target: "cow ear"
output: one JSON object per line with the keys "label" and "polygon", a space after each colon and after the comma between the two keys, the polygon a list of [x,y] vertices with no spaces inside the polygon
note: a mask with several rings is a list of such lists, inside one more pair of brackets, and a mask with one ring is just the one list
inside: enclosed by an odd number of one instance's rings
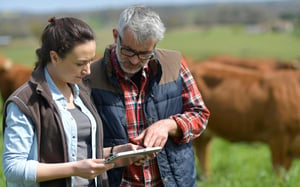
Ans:
{"label": "cow ear", "polygon": [[57,64],[58,60],[59,60],[59,56],[58,55],[55,51],[51,50],[49,53],[51,60],[51,61],[54,65]]}
{"label": "cow ear", "polygon": [[8,71],[12,68],[13,64],[11,60],[10,59],[6,59],[5,61],[4,68],[5,71]]}

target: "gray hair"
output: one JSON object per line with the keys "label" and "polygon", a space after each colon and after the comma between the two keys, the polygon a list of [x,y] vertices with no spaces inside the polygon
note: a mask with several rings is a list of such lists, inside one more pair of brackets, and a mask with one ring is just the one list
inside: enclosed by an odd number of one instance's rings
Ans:
{"label": "gray hair", "polygon": [[134,37],[135,41],[139,42],[137,43],[142,43],[151,39],[155,39],[157,44],[160,40],[162,40],[163,39],[165,31],[166,30],[158,14],[151,9],[143,6],[135,6],[128,8],[123,11],[120,16],[117,29],[120,35],[123,36],[123,32],[127,29],[129,29],[132,33]]}

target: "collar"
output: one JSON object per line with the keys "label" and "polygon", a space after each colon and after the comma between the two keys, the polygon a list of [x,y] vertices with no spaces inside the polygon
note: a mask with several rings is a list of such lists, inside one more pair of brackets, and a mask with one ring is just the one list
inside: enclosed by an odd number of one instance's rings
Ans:
{"label": "collar", "polygon": [[[46,67],[44,69],[45,77],[49,87],[50,91],[52,95],[53,100],[58,100],[65,99],[63,95],[57,87],[49,74],[49,73]],[[74,99],[78,98],[79,96],[79,87],[75,84],[70,84],[74,97]]]}

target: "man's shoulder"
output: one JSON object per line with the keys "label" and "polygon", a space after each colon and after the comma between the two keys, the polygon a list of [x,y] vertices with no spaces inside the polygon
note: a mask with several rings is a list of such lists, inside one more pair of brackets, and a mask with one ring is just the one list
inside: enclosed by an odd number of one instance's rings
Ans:
{"label": "man's shoulder", "polygon": [[99,58],[92,62],[90,67],[91,71],[95,71],[100,69],[98,68],[100,68],[103,61],[103,57],[102,57],[100,58]]}
{"label": "man's shoulder", "polygon": [[160,84],[164,84],[178,79],[181,66],[182,55],[181,54],[179,51],[167,49],[156,49],[156,52],[157,58],[161,66],[161,71],[164,72],[162,75],[161,79]]}
{"label": "man's shoulder", "polygon": [[157,48],[155,52],[156,52],[157,55],[174,55],[181,56],[181,52],[176,50],[168,49],[161,48]]}

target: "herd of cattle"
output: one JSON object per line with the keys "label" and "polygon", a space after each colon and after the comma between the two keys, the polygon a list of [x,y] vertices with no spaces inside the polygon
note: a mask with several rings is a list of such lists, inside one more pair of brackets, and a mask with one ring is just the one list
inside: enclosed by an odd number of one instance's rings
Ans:
{"label": "herd of cattle", "polygon": [[270,149],[273,167],[279,175],[283,168],[287,172],[290,168],[294,157],[300,157],[300,69],[297,69],[297,62],[289,63],[284,63],[270,60],[263,62],[253,60],[219,56],[219,57],[197,63],[190,63],[192,73],[201,92],[205,102],[211,112],[209,123],[206,130],[199,138],[194,141],[194,147],[202,167],[202,175],[205,176],[209,170],[209,145],[211,138],[215,135],[224,138],[229,141],[236,142],[262,142],[268,145]]}
{"label": "herd of cattle", "polygon": [[[219,55],[207,60],[203,60],[198,62],[190,58],[186,58],[187,63],[193,75],[205,102],[211,113],[209,123],[206,130],[200,137],[193,141],[195,151],[199,161],[202,172],[201,174],[204,178],[209,172],[209,147],[210,141],[214,136],[218,136],[233,142],[261,142],[267,144],[270,148],[273,167],[277,173],[282,168],[288,171],[291,166],[293,158],[300,157],[300,69],[298,69],[298,62],[289,63],[285,63],[270,59],[263,60],[259,59],[245,59]],[[29,79],[32,68],[17,64],[12,63],[6,58],[0,55],[0,89],[3,101],[18,87],[27,80]]]}

